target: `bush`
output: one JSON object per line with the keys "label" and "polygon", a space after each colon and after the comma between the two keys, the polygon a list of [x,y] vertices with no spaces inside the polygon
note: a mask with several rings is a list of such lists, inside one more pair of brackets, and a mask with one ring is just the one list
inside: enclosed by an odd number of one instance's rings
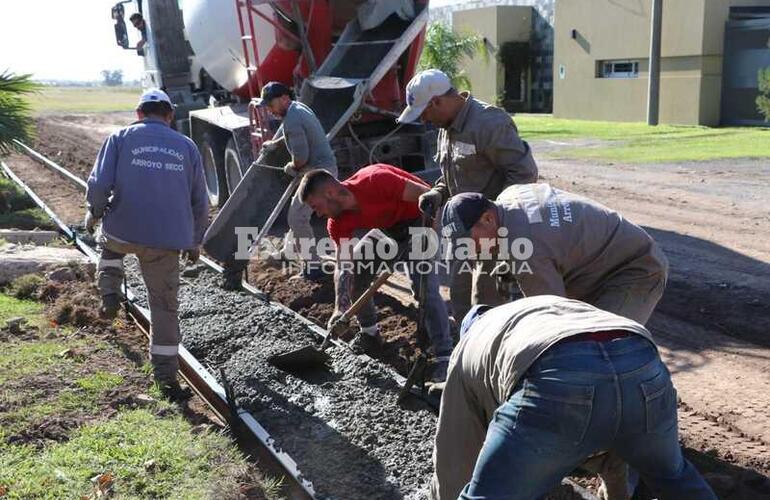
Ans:
{"label": "bush", "polygon": [[758,76],[758,86],[759,94],[756,100],[757,109],[765,118],[765,120],[770,122],[770,67],[767,68],[761,69],[760,68]]}
{"label": "bush", "polygon": [[14,297],[21,300],[28,299],[33,299],[37,297],[38,291],[45,282],[44,277],[34,274],[26,274],[15,279],[11,284],[11,291]]}
{"label": "bush", "polygon": [[37,207],[30,197],[10,179],[0,178],[0,215]]}
{"label": "bush", "polygon": [[7,213],[0,214],[0,227],[5,228],[12,228],[24,230],[41,229],[56,229],[56,227],[48,217],[45,212],[38,208],[28,208],[23,210]]}

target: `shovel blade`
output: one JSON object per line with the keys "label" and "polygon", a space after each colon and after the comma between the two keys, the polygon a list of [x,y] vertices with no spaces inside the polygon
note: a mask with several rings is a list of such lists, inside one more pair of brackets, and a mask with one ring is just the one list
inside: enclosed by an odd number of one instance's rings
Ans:
{"label": "shovel blade", "polygon": [[309,345],[295,350],[269,357],[267,361],[274,366],[285,371],[299,371],[317,369],[325,367],[330,360],[330,355],[314,346]]}

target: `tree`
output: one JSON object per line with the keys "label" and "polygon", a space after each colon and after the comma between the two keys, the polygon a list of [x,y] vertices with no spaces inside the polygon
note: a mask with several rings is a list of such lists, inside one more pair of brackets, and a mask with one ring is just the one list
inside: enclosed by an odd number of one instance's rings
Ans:
{"label": "tree", "polygon": [[31,114],[30,103],[23,97],[27,94],[35,92],[39,89],[39,85],[32,81],[30,74],[16,75],[6,70],[0,76],[0,154],[7,154],[14,149],[12,140],[16,139],[26,141],[33,136],[34,124]]}
{"label": "tree", "polygon": [[488,55],[484,38],[477,34],[456,32],[443,23],[437,22],[430,25],[427,30],[424,47],[419,64],[419,69],[438,69],[447,74],[457,89],[471,89],[471,83],[464,70],[459,68],[461,60],[465,57],[471,58],[475,56],[480,56],[486,60]]}
{"label": "tree", "polygon": [[105,86],[118,86],[122,85],[123,81],[123,70],[104,70],[101,72]]}
{"label": "tree", "polygon": [[[765,67],[767,68],[760,69],[758,73],[758,85],[759,95],[756,99],[757,110],[764,116],[766,121],[770,121],[770,67]],[[768,47],[770,47],[770,41],[768,41]]]}

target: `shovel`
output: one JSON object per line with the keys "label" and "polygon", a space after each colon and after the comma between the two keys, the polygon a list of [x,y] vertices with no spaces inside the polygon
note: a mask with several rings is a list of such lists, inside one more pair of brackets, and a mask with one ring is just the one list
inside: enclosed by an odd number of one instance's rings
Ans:
{"label": "shovel", "polygon": [[300,372],[314,369],[323,368],[330,359],[329,354],[325,352],[333,337],[336,337],[335,330],[335,325],[347,323],[373,296],[376,292],[388,279],[392,273],[384,272],[379,276],[348,310],[344,312],[332,327],[319,348],[313,345],[309,345],[286,353],[271,356],[266,360],[271,364],[282,370],[292,372]]}

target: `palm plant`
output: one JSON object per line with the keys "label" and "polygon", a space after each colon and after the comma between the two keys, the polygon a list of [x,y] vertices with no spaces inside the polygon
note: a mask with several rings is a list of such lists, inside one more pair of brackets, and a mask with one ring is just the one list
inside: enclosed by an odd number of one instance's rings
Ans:
{"label": "palm plant", "polygon": [[0,154],[8,154],[13,148],[13,139],[28,140],[33,136],[33,121],[30,106],[24,95],[39,90],[39,85],[32,81],[30,74],[16,75],[7,71],[0,74]]}
{"label": "palm plant", "polygon": [[477,34],[456,32],[443,23],[437,22],[430,25],[427,30],[422,54],[419,64],[419,69],[438,69],[447,74],[457,89],[470,90],[471,83],[464,70],[460,69],[460,63],[463,58],[472,58],[479,55],[486,60],[488,56],[484,38]]}

